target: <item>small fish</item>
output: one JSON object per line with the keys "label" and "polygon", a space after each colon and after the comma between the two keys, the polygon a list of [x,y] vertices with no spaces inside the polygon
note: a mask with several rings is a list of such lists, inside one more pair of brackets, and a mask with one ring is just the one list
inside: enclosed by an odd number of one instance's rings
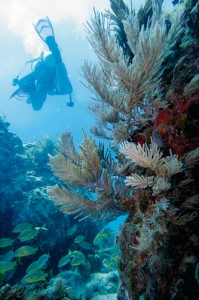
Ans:
{"label": "small fish", "polygon": [[79,245],[84,249],[88,249],[88,250],[92,248],[91,244],[89,242],[85,241],[84,241]]}
{"label": "small fish", "polygon": [[28,267],[26,271],[26,273],[29,273],[37,270],[36,266],[37,262],[38,261],[33,261]]}
{"label": "small fish", "polygon": [[4,254],[0,259],[0,261],[7,260],[12,260],[14,256],[14,253],[11,249],[10,251]]}
{"label": "small fish", "polygon": [[76,251],[70,251],[69,249],[69,253],[68,256],[71,257],[83,256],[84,258],[84,254],[80,251],[74,250]]}
{"label": "small fish", "polygon": [[20,233],[24,231],[25,230],[32,229],[32,224],[26,223],[21,223],[19,224],[14,228],[12,232],[15,233]]}
{"label": "small fish", "polygon": [[0,248],[4,248],[7,247],[12,246],[14,241],[12,239],[8,238],[3,238],[1,239],[0,240]]}
{"label": "small fish", "polygon": [[64,271],[59,273],[58,272],[57,277],[60,277],[67,281],[68,279],[69,281],[72,276],[73,278],[74,272],[72,271]]}
{"label": "small fish", "polygon": [[16,257],[23,257],[35,254],[38,250],[39,249],[31,246],[23,246],[19,248],[15,251],[14,257],[15,256]]}
{"label": "small fish", "polygon": [[102,262],[105,267],[111,269],[117,269],[118,265],[119,259],[115,257],[109,257],[111,258],[107,258],[103,259],[103,260]]}
{"label": "small fish", "polygon": [[72,226],[72,227],[67,230],[67,234],[68,236],[72,236],[77,230],[77,225],[76,224]]}
{"label": "small fish", "polygon": [[45,281],[47,276],[48,276],[48,274],[43,272],[44,271],[38,270],[30,272],[26,275],[25,275],[24,279],[26,283],[34,283],[40,281]]}
{"label": "small fish", "polygon": [[99,254],[107,254],[112,255],[119,252],[119,248],[115,246],[107,248],[100,249],[102,250],[100,250],[95,251]]}
{"label": "small fish", "polygon": [[79,235],[75,238],[74,243],[78,243],[77,244],[81,243],[85,240],[85,236],[81,235]]}
{"label": "small fish", "polygon": [[27,241],[31,239],[32,239],[38,235],[36,234],[38,234],[36,230],[32,229],[26,229],[28,230],[24,230],[23,233],[22,231],[18,237],[23,243],[23,241]]}
{"label": "small fish", "polygon": [[33,228],[38,231],[45,230],[43,231],[48,231],[48,229],[44,226],[46,225],[39,227],[35,227]]}
{"label": "small fish", "polygon": [[69,255],[66,255],[62,257],[59,262],[58,265],[59,268],[64,266],[65,265],[70,262],[70,258],[71,259]]}
{"label": "small fish", "polygon": [[75,257],[74,257],[71,262],[71,265],[74,266],[79,266],[83,264],[84,265],[86,265],[86,261],[84,257],[81,256],[77,257],[79,256]]}
{"label": "small fish", "polygon": [[72,270],[66,271],[64,271],[57,274],[57,277],[60,277],[64,279],[64,281],[68,282],[68,281],[72,280],[75,276],[80,276],[80,275],[77,270],[76,268],[75,271],[70,271]]}
{"label": "small fish", "polygon": [[45,268],[48,260],[50,256],[48,254],[45,254],[41,255],[37,261],[36,266],[37,269],[39,270]]}
{"label": "small fish", "polygon": [[86,260],[85,256],[82,252],[78,251],[74,251],[71,253],[71,257],[73,257],[72,262],[71,260],[71,265],[74,266],[78,266],[82,264],[86,265],[84,264],[86,264]]}
{"label": "small fish", "polygon": [[109,236],[113,234],[112,230],[109,228],[105,228],[97,234],[93,241],[94,246],[95,245],[98,245],[103,243],[105,239],[109,238]]}
{"label": "small fish", "polygon": [[11,261],[7,260],[3,260],[5,261],[0,261],[0,274],[4,274],[9,271],[11,270],[15,270],[14,269],[16,265],[16,262]]}

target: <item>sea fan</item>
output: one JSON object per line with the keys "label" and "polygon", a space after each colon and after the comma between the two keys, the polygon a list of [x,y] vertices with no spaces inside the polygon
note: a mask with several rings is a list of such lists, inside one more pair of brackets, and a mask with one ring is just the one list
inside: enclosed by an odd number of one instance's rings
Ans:
{"label": "sea fan", "polygon": [[[115,84],[113,83],[111,86],[110,82],[114,82],[114,79],[110,75],[107,83],[107,76],[102,72],[97,64],[92,65],[86,62],[85,62],[82,68],[83,75],[86,80],[88,83],[87,87],[96,97],[97,101],[101,101],[106,104],[112,107],[117,111],[122,113],[130,113],[126,104],[129,100],[130,102],[131,97],[128,93],[124,93],[123,90],[116,88]],[[96,110],[96,114],[98,117],[98,113]]]}
{"label": "sea fan", "polygon": [[130,139],[130,134],[128,132],[128,127],[122,122],[117,122],[119,123],[115,126],[114,127],[112,131],[113,135],[113,139],[114,138],[111,144],[112,148],[113,147],[118,143],[120,143],[128,139]]}
{"label": "sea fan", "polygon": [[90,132],[96,136],[96,137],[104,139],[111,140],[112,138],[111,136],[107,134],[107,133],[104,129],[100,123],[96,124],[98,125],[92,125],[90,129]]}
{"label": "sea fan", "polygon": [[148,250],[150,251],[150,249],[154,243],[155,238],[156,230],[151,228],[146,224],[144,223],[141,228],[140,231],[140,237],[139,235],[136,239],[136,244],[129,247],[139,252],[144,252]]}
{"label": "sea fan", "polygon": [[103,167],[103,168],[107,170],[109,174],[114,176],[118,176],[120,170],[120,166],[118,162],[115,161],[112,157],[110,149],[104,147],[106,146],[102,143],[99,143],[98,148],[98,152],[100,159],[101,164]]}
{"label": "sea fan", "polygon": [[81,162],[81,166],[84,174],[85,174],[86,180],[88,182],[93,182],[97,181],[100,177],[102,171],[102,167],[100,163],[100,160],[97,149],[95,145],[95,143],[92,138],[88,138],[84,132],[84,137],[83,141],[79,146],[81,151],[80,155],[82,160]]}
{"label": "sea fan", "polygon": [[[114,13],[101,14],[96,11],[90,22],[88,22],[86,27],[89,41],[98,58],[98,63],[92,64],[85,62],[82,68],[82,74],[87,82],[87,86],[95,96],[96,106],[91,106],[99,122],[100,118],[102,123],[107,121],[111,124],[113,124],[113,128],[106,128],[107,131],[112,131],[113,146],[125,139],[125,137],[121,138],[122,131],[115,126],[116,115],[125,128],[132,128],[135,126],[141,126],[149,121],[153,121],[160,108],[157,102],[161,103],[161,76],[164,71],[163,64],[170,53],[172,48],[180,36],[183,30],[181,19],[181,11],[180,9],[175,12],[168,29],[165,15],[161,13],[162,0],[154,1],[149,1],[138,15],[133,10],[129,10],[122,0],[113,0],[111,3]],[[105,133],[98,130],[92,130],[99,136],[107,137]],[[142,116],[138,116],[133,112],[138,110],[142,112]],[[104,111],[98,110],[97,107],[103,107]],[[108,110],[113,110],[114,114],[110,114]],[[163,100],[161,106],[166,106]],[[124,136],[128,136],[128,131],[126,131]],[[121,34],[124,42],[121,42]]]}
{"label": "sea fan", "polygon": [[94,182],[98,180],[101,174],[102,168],[98,154],[97,149],[93,140],[87,137],[84,132],[84,138],[82,144],[79,145],[81,151],[79,156],[76,152],[72,143],[71,142],[71,138],[70,134],[64,134],[64,143],[59,143],[59,148],[64,155],[60,153],[56,156],[50,158],[50,165],[54,172],[56,176],[60,178],[65,184],[69,183],[76,186],[80,187],[84,186],[89,182]]}
{"label": "sea fan", "polygon": [[[121,183],[121,179],[116,176],[113,176],[113,167],[112,157],[104,155],[104,160],[101,158],[99,149],[97,148],[93,139],[89,137],[84,133],[84,137],[83,141],[80,145],[80,154],[77,154],[73,145],[70,134],[66,133],[62,138],[58,148],[63,152],[55,156],[50,158],[50,165],[57,177],[67,185],[67,188],[63,187],[61,188],[57,185],[50,189],[48,194],[55,204],[60,206],[61,211],[67,214],[75,214],[77,219],[78,218],[84,219],[91,216],[93,220],[98,220],[108,213],[112,216],[112,212],[118,210],[119,206],[116,200],[120,192],[127,189]],[[93,201],[83,197],[85,189],[87,189],[91,199],[95,199]],[[83,188],[81,196],[76,192],[74,187]],[[65,149],[66,145],[70,149]]]}
{"label": "sea fan", "polygon": [[68,159],[74,163],[74,164],[78,166],[81,164],[81,160],[80,156],[76,151],[73,142],[73,138],[70,132],[68,131],[66,131],[62,133],[58,142],[58,147],[57,147],[60,152],[61,153]]}
{"label": "sea fan", "polygon": [[157,145],[152,141],[149,147],[148,147],[147,143],[142,146],[140,144],[136,145],[132,145],[131,143],[127,142],[123,142],[120,147],[120,152],[124,154],[126,158],[131,160],[136,164],[140,166],[145,168],[149,168],[155,171],[163,164],[163,162],[162,158],[163,154],[159,149]]}
{"label": "sea fan", "polygon": [[139,174],[134,174],[130,176],[127,176],[126,179],[126,185],[138,188],[144,188],[153,186],[154,182],[154,176],[147,177],[138,175]]}
{"label": "sea fan", "polygon": [[66,184],[70,183],[73,185],[80,187],[84,186],[87,182],[87,176],[86,178],[84,171],[80,168],[82,167],[77,166],[69,160],[66,160],[66,159],[63,154],[62,155],[61,153],[56,156],[53,157],[52,155],[50,158],[50,163],[49,163],[55,175]]}
{"label": "sea fan", "polygon": [[182,162],[178,160],[178,156],[176,154],[172,154],[171,149],[170,152],[170,156],[168,156],[164,159],[166,171],[166,175],[168,179],[169,178],[175,174],[183,172],[184,168],[183,169],[183,164]]}
{"label": "sea fan", "polygon": [[184,161],[186,168],[191,169],[193,169],[196,165],[197,164],[199,163],[199,147],[191,151],[187,154],[186,155],[184,159]]}
{"label": "sea fan", "polygon": [[189,83],[189,84],[186,85],[184,89],[184,95],[185,97],[189,97],[193,94],[199,92],[199,74],[195,75]]}
{"label": "sea fan", "polygon": [[157,195],[161,193],[165,193],[167,191],[171,188],[171,184],[168,180],[174,175],[178,173],[183,171],[183,162],[179,161],[177,155],[173,155],[170,149],[170,156],[165,157],[164,159],[163,154],[159,149],[156,143],[152,140],[150,145],[144,144],[142,147],[140,144],[136,145],[132,145],[132,143],[126,142],[122,143],[120,147],[119,151],[124,154],[126,158],[132,160],[133,163],[145,168],[149,168],[154,171],[156,176],[151,176],[147,177],[145,176],[141,176],[137,174],[133,174],[127,177],[126,184],[137,188],[141,188],[152,187],[153,191],[153,195]]}
{"label": "sea fan", "polygon": [[81,221],[89,217],[90,217],[94,220],[92,221],[97,221],[103,217],[107,212],[108,211],[114,208],[112,201],[112,199],[105,199],[103,202],[102,200],[96,201],[92,201],[86,198],[82,195],[78,193],[76,193],[71,187],[68,191],[65,187],[59,188],[56,184],[54,187],[49,190],[48,194],[51,200],[53,200],[56,205],[60,206],[60,210],[64,213],[68,215],[75,215],[74,219],[79,219],[79,221]]}
{"label": "sea fan", "polygon": [[171,185],[166,178],[165,178],[162,177],[158,178],[152,189],[153,189],[153,195],[157,195],[161,193],[161,192],[165,192],[171,188]]}

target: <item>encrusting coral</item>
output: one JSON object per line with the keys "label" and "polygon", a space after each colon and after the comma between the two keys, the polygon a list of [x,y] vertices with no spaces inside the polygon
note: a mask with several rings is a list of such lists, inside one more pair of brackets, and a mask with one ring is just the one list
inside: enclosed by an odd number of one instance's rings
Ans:
{"label": "encrusting coral", "polygon": [[88,87],[95,96],[89,108],[96,117],[96,123],[90,131],[97,136],[110,141],[110,148],[106,152],[102,144],[97,145],[94,140],[85,134],[80,149],[80,154],[75,150],[70,133],[63,134],[60,141],[58,155],[50,158],[50,164],[55,174],[67,186],[61,188],[57,185],[49,191],[49,197],[67,214],[75,214],[80,220],[91,216],[95,221],[106,215],[107,220],[128,212],[128,217],[117,238],[120,245],[121,254],[119,266],[121,284],[118,293],[118,299],[138,299],[142,296],[146,299],[198,299],[199,295],[198,278],[195,274],[198,263],[199,233],[198,235],[199,183],[198,165],[199,159],[199,76],[198,68],[199,34],[198,30],[199,4],[198,0],[184,1],[172,1],[176,5],[171,13],[162,12],[162,1],[147,0],[145,5],[137,13],[126,6],[122,0],[110,0],[112,10],[102,14],[95,12],[87,26],[88,39],[98,59],[98,63],[92,64],[85,62],[82,68],[82,72]]}

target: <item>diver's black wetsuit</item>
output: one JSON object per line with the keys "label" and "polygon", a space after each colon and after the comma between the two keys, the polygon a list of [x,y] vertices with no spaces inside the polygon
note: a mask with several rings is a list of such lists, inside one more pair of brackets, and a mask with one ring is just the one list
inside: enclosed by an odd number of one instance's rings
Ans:
{"label": "diver's black wetsuit", "polygon": [[18,91],[27,94],[28,98],[26,103],[31,103],[34,110],[40,110],[46,100],[47,94],[52,95],[62,95],[71,94],[73,90],[64,64],[62,60],[60,52],[53,36],[48,36],[45,41],[48,46],[51,53],[44,59],[41,55],[41,59],[37,63],[34,69],[34,71],[28,74],[19,80],[15,80],[15,84],[18,83],[19,89],[11,97],[15,97]]}

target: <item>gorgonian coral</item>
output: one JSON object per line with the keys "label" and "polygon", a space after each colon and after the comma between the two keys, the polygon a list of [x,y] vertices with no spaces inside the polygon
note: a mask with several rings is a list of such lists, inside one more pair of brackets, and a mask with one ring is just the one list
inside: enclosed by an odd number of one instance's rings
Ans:
{"label": "gorgonian coral", "polygon": [[131,176],[127,176],[126,183],[127,185],[132,186],[137,188],[141,188],[152,187],[153,191],[152,193],[156,195],[164,191],[165,192],[171,188],[171,184],[168,180],[175,174],[179,173],[183,171],[183,162],[179,161],[176,155],[172,155],[171,151],[169,156],[163,157],[163,154],[155,143],[152,141],[149,148],[146,143],[142,146],[139,144],[134,146],[128,142],[123,143],[120,148],[120,152],[124,154],[127,159],[131,159],[135,164],[144,168],[148,168],[152,170],[155,176],[149,176],[145,177],[137,174],[132,174]]}
{"label": "gorgonian coral", "polygon": [[[90,138],[84,133],[84,138],[82,143],[80,146],[80,154],[77,153],[74,146],[71,134],[68,131],[62,134],[58,147],[60,151],[59,154],[50,158],[50,165],[57,177],[66,184],[67,188],[63,187],[61,188],[57,185],[49,191],[49,196],[56,204],[60,206],[62,211],[67,214],[74,214],[75,218],[84,219],[91,216],[94,220],[98,220],[104,216],[107,212],[116,211],[119,206],[122,209],[118,200],[119,196],[119,193],[128,193],[122,183],[121,179],[112,173],[111,161],[107,155],[106,159],[102,152],[98,154],[98,149],[95,144],[94,140]],[[82,192],[75,190],[74,187],[78,188],[82,188]],[[90,198],[84,196],[86,190]]]}
{"label": "gorgonian coral", "polygon": [[[121,21],[123,25],[128,44],[133,55],[133,59],[131,63],[123,53],[123,48],[120,47],[117,42],[111,26],[111,21],[113,17],[96,13],[87,26],[88,35],[90,43],[100,62],[92,65],[86,62],[82,68],[83,74],[88,84],[88,88],[96,95],[96,99],[99,109],[94,111],[98,121],[102,122],[105,127],[111,124],[113,137],[116,142],[124,141],[119,134],[115,135],[115,127],[119,125],[102,119],[101,110],[109,112],[111,107],[111,111],[119,112],[120,118],[123,122],[123,128],[126,128],[126,136],[132,134],[135,118],[144,112],[144,118],[153,119],[155,118],[154,112],[157,111],[156,105],[161,99],[160,93],[161,89],[161,76],[164,70],[162,64],[171,52],[171,50],[177,41],[183,30],[180,10],[177,11],[173,17],[169,32],[167,29],[165,17],[161,12],[161,5],[162,1],[152,1],[151,5],[153,13],[146,25],[140,23],[139,17],[134,10],[130,10],[128,15],[124,10],[122,19]],[[138,126],[143,124],[143,117],[140,117],[140,122],[135,125]]]}

